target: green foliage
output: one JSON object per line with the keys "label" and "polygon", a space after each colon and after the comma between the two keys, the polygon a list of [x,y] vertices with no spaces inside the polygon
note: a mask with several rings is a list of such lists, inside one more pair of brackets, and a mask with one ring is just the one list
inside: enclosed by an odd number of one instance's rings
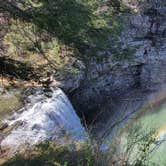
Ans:
{"label": "green foliage", "polygon": [[144,131],[139,125],[134,125],[129,132],[122,135],[115,140],[112,140],[110,145],[106,145],[111,148],[107,151],[101,152],[101,144],[94,145],[92,140],[90,144],[84,143],[58,145],[50,141],[45,142],[36,146],[37,147],[33,151],[28,151],[23,155],[19,155],[15,157],[7,162],[2,165],[4,166],[32,166],[41,165],[46,166],[44,165],[51,166],[94,166],[98,165],[102,166],[106,166],[110,164],[120,166],[122,165],[127,166],[145,166],[152,165],[156,166],[157,164],[151,161],[150,158],[156,146],[156,140],[155,131],[152,129]]}
{"label": "green foliage", "polygon": [[125,163],[126,166],[146,166],[152,163],[150,159],[151,156],[156,145],[156,138],[155,131],[154,129],[150,129],[146,130],[142,128],[140,124],[134,124],[132,128],[131,127],[127,133],[123,133],[120,138],[117,138],[114,143],[114,145],[111,145],[111,148],[113,148],[114,154],[111,160],[120,165]]}
{"label": "green foliage", "polygon": [[41,52],[39,51],[45,52],[43,53],[49,52],[54,55],[58,54],[59,49],[59,45],[55,38],[53,39],[44,31],[40,31],[35,24],[31,23],[27,23],[20,20],[16,20],[12,19],[11,22],[10,30],[6,35],[4,39],[4,43],[9,46],[8,52],[9,56],[10,54],[23,55],[38,54]]}
{"label": "green foliage", "polygon": [[[3,41],[4,45],[8,47],[7,50],[7,55],[16,60],[22,61],[31,65],[45,65],[44,59],[45,60],[60,72],[68,72],[77,74],[79,72],[77,68],[73,67],[70,60],[71,56],[87,61],[91,56],[98,58],[98,53],[99,51],[103,51],[108,48],[110,48],[110,43],[108,40],[111,36],[113,37],[117,35],[122,31],[122,27],[118,18],[118,14],[114,11],[117,10],[115,6],[111,4],[109,5],[106,4],[105,0],[83,0],[79,1],[75,0],[48,0],[19,0],[14,4],[19,10],[15,13],[17,13],[17,18],[13,14],[13,10],[7,9],[8,12],[14,17],[10,21],[9,30],[5,36]],[[29,19],[24,16],[29,16]]]}
{"label": "green foliage", "polygon": [[138,166],[139,166],[148,165],[146,164],[150,161],[148,159],[150,154],[152,153],[153,148],[156,141],[155,132],[156,131],[152,129],[144,131],[141,127],[140,129],[140,125],[135,125],[135,127],[131,129],[128,135],[127,143],[127,147],[126,151],[128,156],[129,163],[131,162],[132,164],[129,165]]}
{"label": "green foliage", "polygon": [[89,145],[85,144],[81,144],[79,145],[80,147],[78,148],[74,147],[76,146],[71,144],[69,145],[56,145],[55,143],[48,141],[46,142],[41,144],[36,147],[36,151],[35,149],[32,155],[32,152],[28,157],[26,152],[25,156],[18,155],[3,165],[4,166],[36,166],[38,165],[45,166],[43,165],[52,166],[95,166],[94,155]]}
{"label": "green foliage", "polygon": [[[80,1],[72,0],[55,0],[57,1],[52,0],[46,1],[48,0],[27,0],[29,1],[21,0],[17,1],[17,6],[25,13],[31,16],[32,27],[27,25],[26,31],[31,31],[32,28],[35,29],[35,36],[30,33],[26,35],[29,36],[33,39],[39,36],[42,30],[46,30],[53,38],[58,38],[59,41],[71,47],[73,47],[83,54],[86,49],[92,49],[92,51],[95,46],[95,49],[104,49],[107,43],[108,36],[113,35],[120,32],[119,29],[119,24],[118,20],[114,18],[114,10],[117,10],[112,6],[105,6],[106,2],[103,0],[94,1],[92,0],[84,0]],[[20,37],[18,34],[16,43],[24,48],[26,43],[28,48],[30,42],[25,43],[20,41]],[[18,24],[17,30],[21,30],[22,26],[21,28]],[[18,16],[22,19],[22,13]],[[21,45],[17,42],[21,42]],[[34,28],[34,24],[36,27]]]}
{"label": "green foliage", "polygon": [[9,33],[7,33],[4,39],[4,43],[9,46],[8,53],[9,55],[13,54],[18,55],[18,56],[23,54],[24,56],[29,54],[32,53],[32,50],[35,51],[34,44],[37,37],[36,30],[37,32],[35,25],[30,23],[25,23],[21,21],[17,20],[11,20],[11,24]]}

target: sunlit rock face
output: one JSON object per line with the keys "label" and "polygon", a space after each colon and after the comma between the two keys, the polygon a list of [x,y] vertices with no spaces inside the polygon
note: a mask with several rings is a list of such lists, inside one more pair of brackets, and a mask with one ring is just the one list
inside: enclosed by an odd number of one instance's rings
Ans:
{"label": "sunlit rock face", "polygon": [[[22,109],[16,114],[6,121],[9,127],[15,126],[8,135],[2,140],[1,145],[2,149],[10,149],[14,153],[22,147],[26,145],[33,145],[48,139],[54,140],[58,140],[60,137],[65,138],[65,137],[69,138],[73,141],[84,140],[86,136],[86,132],[80,122],[80,120],[77,116],[70,102],[64,93],[59,89],[54,89],[52,93],[50,91],[49,97],[46,97],[42,92],[38,92],[34,95],[28,97],[30,103],[29,103],[27,107]],[[61,141],[64,139],[60,139]]]}
{"label": "sunlit rock face", "polygon": [[[98,62],[92,59],[89,63],[86,71],[87,71],[86,77],[79,88],[74,91],[71,96],[71,99],[76,109],[80,111],[86,112],[93,111],[100,108],[109,98],[120,96],[130,90],[141,88],[139,89],[155,90],[159,86],[166,83],[166,15],[166,0],[153,0],[141,2],[137,0],[123,0],[124,5],[130,8],[132,12],[127,14],[122,15],[121,21],[122,27],[122,31],[117,40],[117,44],[113,46],[114,38],[110,40],[110,44],[111,48],[102,52],[102,60]],[[131,58],[123,60],[117,61],[113,61],[113,48],[114,48],[118,51],[123,50],[123,48],[133,49],[134,50],[131,54]],[[130,54],[129,50],[126,55]]]}

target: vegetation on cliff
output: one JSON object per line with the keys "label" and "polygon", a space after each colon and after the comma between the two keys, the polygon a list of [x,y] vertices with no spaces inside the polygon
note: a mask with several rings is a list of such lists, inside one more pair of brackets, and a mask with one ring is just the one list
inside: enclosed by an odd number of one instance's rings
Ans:
{"label": "vegetation on cliff", "polygon": [[[93,56],[97,56],[97,52],[106,50],[106,48],[110,48],[109,38],[113,37],[121,32],[121,26],[119,18],[118,20],[119,15],[125,11],[125,7],[121,5],[120,1],[110,1],[112,2],[101,0],[100,1],[86,0],[79,1],[73,0],[65,0],[63,1],[59,0],[55,1],[51,0],[48,1],[44,0],[28,0],[10,1],[0,1],[1,17],[1,56],[9,57],[12,59],[34,67],[38,69],[40,74],[44,72],[39,69],[51,70],[50,67],[57,71],[72,72],[76,71],[73,61],[77,59],[85,61]],[[17,74],[17,78],[21,75]]]}

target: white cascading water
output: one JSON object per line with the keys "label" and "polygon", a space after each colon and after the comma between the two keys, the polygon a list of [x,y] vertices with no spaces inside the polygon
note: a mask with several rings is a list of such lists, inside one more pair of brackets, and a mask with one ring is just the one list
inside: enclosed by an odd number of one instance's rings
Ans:
{"label": "white cascading water", "polygon": [[81,124],[80,120],[67,97],[59,88],[53,90],[52,96],[50,98],[46,98],[43,94],[37,94],[29,97],[31,102],[28,106],[20,111],[20,113],[15,114],[11,119],[6,121],[10,127],[11,126],[18,123],[20,125],[15,129],[13,129],[9,135],[1,141],[1,147],[7,147],[14,148],[16,151],[20,146],[25,144],[32,145],[36,144],[42,141],[49,139],[55,140],[61,135],[63,130],[63,135],[70,135],[74,141],[81,140],[85,139],[86,135],[85,129]]}

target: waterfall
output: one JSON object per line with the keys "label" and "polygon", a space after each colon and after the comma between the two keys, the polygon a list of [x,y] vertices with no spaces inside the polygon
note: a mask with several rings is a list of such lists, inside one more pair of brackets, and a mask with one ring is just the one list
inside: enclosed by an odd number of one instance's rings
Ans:
{"label": "waterfall", "polygon": [[57,140],[61,136],[65,137],[67,135],[71,137],[74,141],[81,140],[85,139],[86,133],[83,126],[81,125],[80,120],[67,97],[62,91],[61,89],[57,88],[52,91],[51,97],[46,97],[43,93],[39,93],[34,95],[29,96],[30,103],[27,107],[20,110],[8,120],[5,121],[10,126],[18,126],[14,129],[12,129],[8,136],[3,139],[1,143],[1,147],[7,147],[14,148],[15,151],[22,145],[28,144],[29,145],[33,145],[48,139]]}

